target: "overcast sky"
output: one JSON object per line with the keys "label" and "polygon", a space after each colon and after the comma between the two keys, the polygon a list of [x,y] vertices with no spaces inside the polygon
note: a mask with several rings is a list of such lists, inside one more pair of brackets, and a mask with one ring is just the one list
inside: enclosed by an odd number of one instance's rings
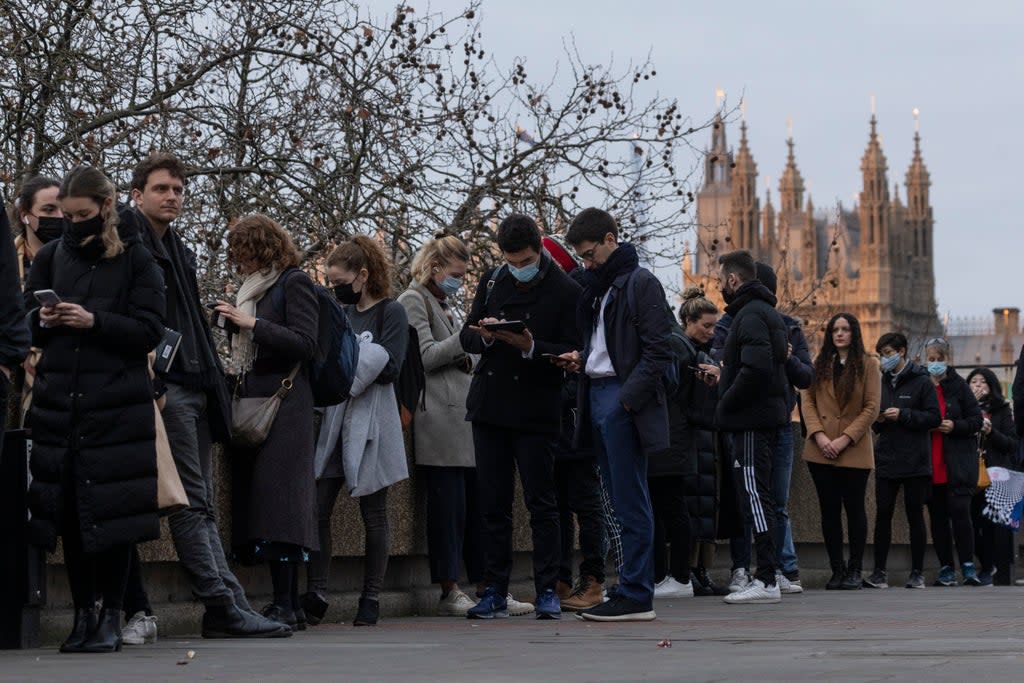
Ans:
{"label": "overcast sky", "polygon": [[[658,71],[656,87],[663,94],[678,98],[684,111],[703,121],[714,110],[716,86],[725,90],[730,104],[745,96],[751,148],[759,168],[762,196],[766,176],[771,176],[773,198],[785,160],[786,120],[792,116],[798,165],[818,208],[841,201],[848,206],[861,185],[859,165],[868,137],[869,97],[874,93],[891,183],[902,182],[912,154],[913,108],[920,107],[923,154],[932,179],[937,290],[940,314],[985,315],[994,307],[1023,305],[1024,235],[1022,216],[1024,141],[1017,124],[1024,106],[1024,3],[1015,1],[885,0],[807,0],[693,2],[689,0],[484,0],[482,29],[488,49],[504,64],[519,54],[526,57],[531,77],[545,76],[562,56],[562,37],[573,36],[581,54],[590,62],[642,60],[650,53]],[[433,10],[453,11],[464,3],[447,0],[431,2]],[[738,141],[736,126],[729,129],[730,145]],[[373,2],[374,7],[387,11],[393,3]]]}

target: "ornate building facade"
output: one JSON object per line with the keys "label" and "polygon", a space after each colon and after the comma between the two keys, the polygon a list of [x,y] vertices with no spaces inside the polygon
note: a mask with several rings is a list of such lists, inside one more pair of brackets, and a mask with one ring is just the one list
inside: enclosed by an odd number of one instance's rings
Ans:
{"label": "ornate building facade", "polygon": [[713,124],[711,146],[706,150],[704,184],[697,196],[697,244],[683,265],[685,283],[702,285],[710,295],[721,301],[714,279],[719,254],[736,249],[748,249],[760,260],[772,265],[778,273],[779,309],[803,321],[810,339],[835,312],[850,311],[861,321],[866,345],[870,351],[881,334],[892,330],[904,332],[911,341],[913,355],[928,337],[943,333],[936,309],[932,244],[933,218],[929,196],[930,178],[922,157],[919,134],[915,132],[913,157],[905,176],[906,204],[900,198],[898,183],[890,194],[887,163],[877,131],[877,119],[871,116],[867,148],[861,161],[862,188],[855,206],[846,209],[841,205],[817,213],[798,167],[793,137],[787,139],[788,154],[778,187],[778,209],[773,203],[769,189],[762,206],[757,189],[758,168],[749,149],[745,122],[740,124],[738,149],[733,150],[727,144],[725,123],[719,116]]}

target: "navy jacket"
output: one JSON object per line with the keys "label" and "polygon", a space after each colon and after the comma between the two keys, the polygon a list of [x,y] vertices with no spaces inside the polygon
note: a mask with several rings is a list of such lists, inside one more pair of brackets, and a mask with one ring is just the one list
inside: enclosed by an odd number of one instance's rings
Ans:
{"label": "navy jacket", "polygon": [[[655,276],[641,267],[635,272],[622,273],[612,282],[604,311],[605,341],[617,377],[622,383],[620,401],[629,408],[644,451],[648,455],[670,447],[669,424],[664,376],[672,358],[669,342],[671,319],[666,312],[665,295],[662,286]],[[577,441],[582,437],[581,429],[590,429],[589,380],[583,373],[580,395],[580,416],[577,432]],[[582,355],[585,361],[590,352],[590,342],[597,316],[593,314],[594,302],[580,299],[582,317],[591,321],[587,329],[581,330],[585,346]],[[629,310],[625,288],[631,276],[634,280],[636,312]]]}
{"label": "navy jacket", "polygon": [[878,436],[875,446],[876,478],[891,479],[932,475],[931,448],[931,430],[938,427],[942,419],[935,388],[925,369],[907,360],[908,364],[898,376],[894,387],[891,373],[883,373],[880,413],[891,407],[900,408],[900,415],[896,422],[874,422],[873,429]]}
{"label": "navy jacket", "polygon": [[717,413],[720,427],[725,431],[768,430],[777,429],[788,424],[790,420],[789,396],[790,387],[786,372],[788,336],[786,327],[781,315],[775,309],[776,297],[757,279],[744,284],[726,310],[733,318],[721,355],[722,369],[718,389],[719,400]]}
{"label": "navy jacket", "polygon": [[6,212],[0,212],[0,364],[13,370],[21,364],[28,352],[30,343],[30,334],[25,320],[21,286],[18,273],[17,256],[14,248],[12,235]]}

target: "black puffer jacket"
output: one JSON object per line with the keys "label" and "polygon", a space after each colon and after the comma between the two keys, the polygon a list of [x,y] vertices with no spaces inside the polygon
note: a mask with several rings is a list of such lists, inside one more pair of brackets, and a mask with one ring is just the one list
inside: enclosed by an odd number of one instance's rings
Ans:
{"label": "black puffer jacket", "polygon": [[790,385],[785,368],[788,352],[787,330],[781,315],[775,310],[776,298],[760,281],[754,280],[743,284],[726,310],[733,317],[722,353],[722,370],[718,388],[719,398],[717,412],[719,427],[725,431],[773,430],[788,424],[790,417],[788,408]]}
{"label": "black puffer jacket", "polygon": [[907,360],[907,365],[897,376],[894,387],[891,373],[883,373],[880,413],[892,407],[899,408],[900,412],[897,422],[875,422],[872,428],[878,436],[875,447],[876,477],[886,479],[932,476],[930,430],[938,427],[942,419],[935,389],[925,369]]}
{"label": "black puffer jacket", "polygon": [[987,368],[976,368],[967,377],[968,386],[975,375],[983,376],[990,389],[989,395],[981,400],[979,404],[984,416],[987,413],[993,427],[988,435],[979,434],[979,448],[984,454],[986,467],[1000,467],[1017,470],[1021,467],[1018,454],[1018,439],[1015,428],[1014,419],[1010,404],[1003,396],[1001,385],[994,373]]}
{"label": "black puffer jacket", "polygon": [[[691,532],[695,540],[715,541],[716,531],[719,506],[719,486],[716,464],[716,443],[717,437],[714,427],[716,400],[715,390],[696,378],[692,378],[692,392],[684,409],[693,444],[692,448],[696,463],[694,470],[685,480],[685,492],[691,525]],[[710,345],[700,345],[693,342],[698,352],[710,353]]]}
{"label": "black puffer jacket", "polygon": [[979,469],[977,439],[982,423],[981,408],[965,380],[951,367],[944,378],[940,381],[945,403],[945,419],[953,422],[952,432],[943,436],[943,458],[946,466],[949,486],[958,494],[973,494],[977,486]]}
{"label": "black puffer jacket", "polygon": [[[147,355],[163,337],[164,287],[162,275],[148,251],[133,237],[127,237],[125,251],[112,259],[101,259],[96,243],[79,248],[66,237],[48,244],[37,254],[28,277],[26,301],[35,290],[52,289],[66,302],[77,303],[95,315],[95,327],[86,331],[65,327],[41,328],[38,307],[28,316],[34,343],[44,351],[36,375],[29,421],[33,440],[29,502],[33,517],[29,528],[35,543],[53,549],[58,534],[80,533],[85,552],[95,552],[120,544],[154,539],[159,536],[153,388],[148,372]],[[68,486],[75,486],[80,529],[61,529]]]}

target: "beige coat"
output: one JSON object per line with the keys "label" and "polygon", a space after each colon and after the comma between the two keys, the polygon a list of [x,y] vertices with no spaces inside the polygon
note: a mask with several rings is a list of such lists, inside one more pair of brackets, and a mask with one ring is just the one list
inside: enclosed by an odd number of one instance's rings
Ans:
{"label": "beige coat", "polygon": [[460,343],[460,328],[450,323],[438,300],[425,286],[415,283],[397,298],[406,310],[409,323],[417,329],[426,382],[425,400],[414,415],[413,430],[415,463],[419,465],[454,467],[475,467],[475,459],[471,423],[466,421],[466,399],[472,378],[464,369],[467,357]]}
{"label": "beige coat", "polygon": [[[840,406],[832,382],[823,382],[801,392],[803,416],[808,436],[803,452],[803,459],[809,462],[861,469],[874,469],[873,442],[870,428],[879,414],[881,391],[881,373],[878,358],[868,355],[865,359],[865,376],[854,385],[850,398],[846,405]],[[852,439],[852,443],[834,460],[827,459],[821,453],[813,436],[821,431],[830,439],[835,439],[844,434]]]}

